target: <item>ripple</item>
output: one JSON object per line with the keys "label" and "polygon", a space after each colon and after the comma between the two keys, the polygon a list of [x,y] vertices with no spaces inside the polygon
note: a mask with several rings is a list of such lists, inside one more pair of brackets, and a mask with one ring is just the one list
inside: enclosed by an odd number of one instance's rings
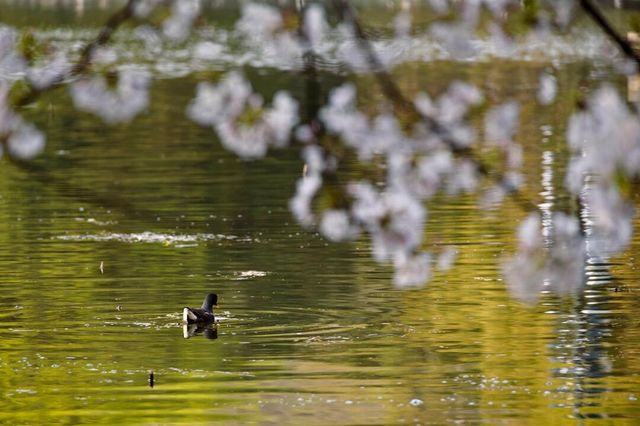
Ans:
{"label": "ripple", "polygon": [[[168,245],[172,245],[180,248],[196,246],[198,242],[217,241],[228,241],[253,242],[252,238],[233,235],[215,234],[174,234],[147,232],[135,233],[112,233],[107,232],[96,234],[85,234],[63,235],[55,236],[54,239],[68,241],[81,241],[104,242],[112,241],[128,243],[151,243]],[[261,272],[259,271],[247,271],[250,272]]]}

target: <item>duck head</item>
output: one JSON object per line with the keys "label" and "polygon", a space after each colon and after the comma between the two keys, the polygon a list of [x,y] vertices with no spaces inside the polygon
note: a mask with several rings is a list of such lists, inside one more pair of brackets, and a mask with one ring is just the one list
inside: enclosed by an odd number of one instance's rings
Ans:
{"label": "duck head", "polygon": [[201,308],[207,312],[212,313],[212,308],[217,308],[217,298],[218,300],[217,294],[211,293],[205,297]]}

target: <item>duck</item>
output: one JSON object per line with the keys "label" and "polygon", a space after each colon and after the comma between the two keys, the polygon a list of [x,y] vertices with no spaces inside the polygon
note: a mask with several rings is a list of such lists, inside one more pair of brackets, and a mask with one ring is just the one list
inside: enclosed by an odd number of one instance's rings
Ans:
{"label": "duck", "polygon": [[215,316],[213,312],[213,308],[218,308],[217,301],[217,294],[211,293],[204,298],[201,308],[196,308],[184,307],[183,312],[183,324],[210,324],[215,322]]}

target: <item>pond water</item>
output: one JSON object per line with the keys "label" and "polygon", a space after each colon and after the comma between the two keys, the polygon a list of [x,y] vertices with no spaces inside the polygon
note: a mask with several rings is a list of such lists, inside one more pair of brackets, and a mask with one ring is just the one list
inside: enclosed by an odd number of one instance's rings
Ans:
{"label": "pond water", "polygon": [[[266,159],[247,163],[224,151],[211,133],[182,118],[197,81],[194,75],[166,76],[155,82],[151,110],[127,125],[108,127],[95,118],[74,110],[65,91],[54,92],[28,114],[49,137],[45,153],[24,169],[3,161],[0,167],[0,424],[361,424],[636,424],[640,415],[640,301],[638,293],[640,238],[625,254],[606,263],[588,265],[588,286],[582,295],[561,300],[546,294],[533,306],[522,305],[508,294],[500,275],[500,260],[514,249],[514,225],[527,213],[509,200],[498,212],[478,211],[475,197],[438,197],[429,207],[428,243],[458,247],[459,255],[453,270],[437,273],[425,289],[406,291],[393,289],[390,269],[372,261],[367,240],[334,245],[294,224],[286,205],[303,167],[297,149],[275,152]],[[555,67],[562,97],[549,109],[533,106],[539,72],[551,66],[546,61],[436,62],[426,65],[404,64],[395,71],[406,91],[427,86],[436,93],[457,77],[469,78],[498,99],[517,98],[523,102],[520,138],[526,148],[527,197],[542,205],[567,202],[562,186],[565,159],[564,124],[579,91],[608,76],[605,66],[589,66],[583,57]],[[60,2],[56,7],[1,1],[0,21],[21,26],[41,20],[45,32],[59,31],[81,40],[109,12],[98,7],[105,2],[87,2],[85,27],[74,2]],[[218,293],[221,319],[217,329],[184,338],[181,322],[182,306],[198,306],[207,292]],[[293,71],[246,68],[255,88],[268,97],[283,86],[299,98],[304,97],[304,80]],[[344,77],[325,71],[318,77],[324,94]],[[379,96],[366,91],[372,80],[361,76],[356,82],[365,98]]]}

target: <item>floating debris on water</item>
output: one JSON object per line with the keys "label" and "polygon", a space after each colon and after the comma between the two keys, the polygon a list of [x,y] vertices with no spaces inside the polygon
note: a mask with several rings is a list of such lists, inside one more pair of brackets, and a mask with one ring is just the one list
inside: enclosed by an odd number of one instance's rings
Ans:
{"label": "floating debris on water", "polygon": [[250,270],[248,271],[242,271],[238,272],[236,277],[235,280],[244,280],[257,277],[263,277],[269,274],[265,271]]}
{"label": "floating debris on water", "polygon": [[153,370],[149,372],[149,376],[148,380],[150,388],[153,388],[155,383],[154,378],[154,374]]}
{"label": "floating debris on water", "polygon": [[410,405],[415,406],[420,406],[424,404],[424,401],[423,401],[419,399],[415,398],[410,401]]}
{"label": "floating debris on water", "polygon": [[99,271],[100,269],[101,274],[104,274],[104,263],[105,262],[101,261],[99,267]]}

